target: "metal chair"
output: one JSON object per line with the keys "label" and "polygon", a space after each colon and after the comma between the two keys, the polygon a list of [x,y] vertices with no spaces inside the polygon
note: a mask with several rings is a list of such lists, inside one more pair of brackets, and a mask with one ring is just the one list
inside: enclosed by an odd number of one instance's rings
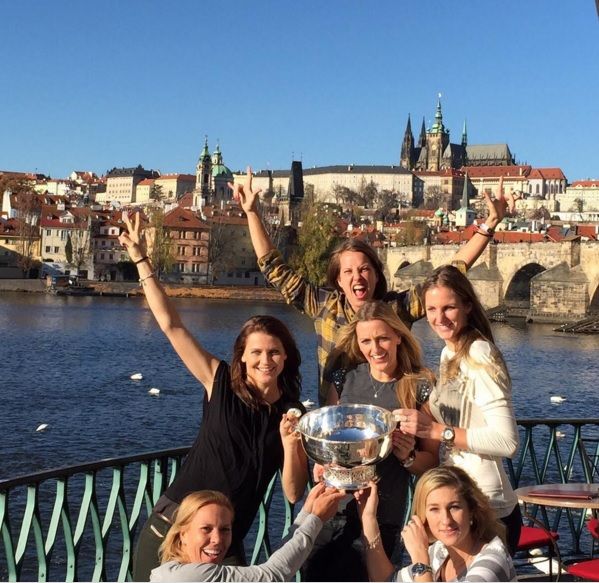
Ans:
{"label": "metal chair", "polygon": [[539,526],[531,526],[523,525],[521,531],[517,548],[517,552],[522,552],[547,547],[547,559],[549,562],[549,575],[552,580],[553,577],[553,559],[556,558],[558,563],[558,571],[555,581],[559,581],[562,568],[562,564],[561,557],[557,543],[559,536],[557,532],[546,529],[542,523],[532,516],[526,515],[527,519]]}
{"label": "metal chair", "polygon": [[[569,574],[581,579],[593,581],[599,581],[599,559],[595,559],[591,558],[591,559],[581,561],[567,566],[566,570]],[[593,539],[593,548],[596,541],[599,541],[599,519],[593,518],[588,521],[586,525]]]}

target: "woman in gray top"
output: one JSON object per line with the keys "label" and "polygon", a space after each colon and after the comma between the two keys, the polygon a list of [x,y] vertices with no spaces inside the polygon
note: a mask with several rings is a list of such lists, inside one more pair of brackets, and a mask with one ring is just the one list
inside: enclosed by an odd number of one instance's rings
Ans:
{"label": "woman in gray top", "polygon": [[222,564],[232,540],[233,506],[227,497],[220,492],[205,490],[189,494],[182,502],[176,512],[175,520],[160,548],[162,564],[151,572],[150,580],[158,582],[201,581],[290,581],[310,552],[314,541],[324,523],[336,513],[338,502],[345,494],[333,488],[325,488],[324,484],[318,484],[310,492],[301,511],[295,521],[287,542],[263,564],[251,566],[231,566]]}
{"label": "woman in gray top", "polygon": [[469,475],[458,467],[442,466],[428,471],[418,480],[414,497],[414,515],[402,531],[402,537],[411,559],[411,564],[397,571],[386,555],[382,543],[376,515],[378,496],[376,484],[372,483],[371,488],[357,494],[359,511],[361,515],[365,542],[368,574],[371,581],[494,581],[517,581],[516,572],[503,540],[505,530],[500,520],[494,518],[487,498]]}

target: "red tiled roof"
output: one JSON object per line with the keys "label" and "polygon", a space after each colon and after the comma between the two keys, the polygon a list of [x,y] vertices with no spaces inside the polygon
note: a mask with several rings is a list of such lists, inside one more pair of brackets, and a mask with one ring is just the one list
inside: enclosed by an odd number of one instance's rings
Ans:
{"label": "red tiled roof", "polygon": [[152,185],[155,181],[155,179],[147,178],[139,182],[137,186],[150,185]]}
{"label": "red tiled roof", "polygon": [[598,240],[598,236],[596,230],[596,225],[577,225],[577,234],[582,237],[585,237],[592,240]]}
{"label": "red tiled roof", "polygon": [[553,179],[565,180],[566,178],[561,169],[559,168],[534,168],[531,172],[528,177],[530,179],[542,179],[546,180]]}
{"label": "red tiled roof", "polygon": [[182,181],[189,182],[193,181],[195,184],[196,178],[194,175],[173,173],[174,174],[164,174],[157,178],[157,180],[168,179],[177,179]]}
{"label": "red tiled roof", "polygon": [[461,170],[468,173],[469,178],[486,178],[501,177],[501,176],[513,178],[520,177],[527,177],[531,170],[532,169],[530,165],[516,165],[512,166],[463,166]]}
{"label": "red tiled roof", "polygon": [[573,182],[570,186],[570,187],[577,188],[599,188],[599,179],[595,180],[582,180]]}
{"label": "red tiled roof", "polygon": [[187,192],[178,200],[178,205],[184,208],[192,207],[193,203],[193,193],[191,192]]}
{"label": "red tiled roof", "polygon": [[208,228],[207,224],[201,220],[197,214],[188,209],[178,206],[164,216],[164,226],[169,228],[186,229],[204,229]]}

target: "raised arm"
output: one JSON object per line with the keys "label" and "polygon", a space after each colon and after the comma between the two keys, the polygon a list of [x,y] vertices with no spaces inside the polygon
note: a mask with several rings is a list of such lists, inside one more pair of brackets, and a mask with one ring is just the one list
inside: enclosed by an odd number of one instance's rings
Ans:
{"label": "raised arm", "polygon": [[493,237],[493,231],[506,214],[514,212],[515,205],[515,196],[511,193],[504,195],[503,177],[500,177],[499,184],[499,196],[493,200],[485,190],[483,193],[487,205],[488,215],[480,229],[476,231],[470,240],[464,245],[460,249],[454,257],[454,261],[463,261],[469,269],[475,263]]}
{"label": "raised arm", "polygon": [[251,168],[248,168],[244,184],[234,183],[229,183],[229,187],[233,189],[233,196],[240,204],[247,216],[251,240],[258,260],[258,264],[266,280],[282,294],[288,304],[292,305],[312,318],[316,318],[321,308],[321,302],[325,301],[327,294],[322,298],[318,287],[312,284],[284,262],[280,253],[275,247],[267,232],[257,207],[257,198],[260,190],[253,190]]}
{"label": "raised arm", "polygon": [[119,241],[126,249],[132,261],[136,264],[147,302],[158,324],[187,368],[204,386],[210,399],[213,381],[219,362],[217,358],[203,348],[184,326],[177,311],[157,279],[149,260],[143,234],[140,228],[140,216],[137,212],[132,223],[127,213],[123,212],[123,219],[127,228],[119,237]]}
{"label": "raised arm", "polygon": [[275,248],[258,211],[257,203],[259,194],[261,189],[254,190],[252,186],[252,170],[248,166],[245,183],[244,184],[234,183],[229,183],[229,187],[233,189],[233,198],[238,201],[247,216],[251,239],[257,258],[260,259]]}

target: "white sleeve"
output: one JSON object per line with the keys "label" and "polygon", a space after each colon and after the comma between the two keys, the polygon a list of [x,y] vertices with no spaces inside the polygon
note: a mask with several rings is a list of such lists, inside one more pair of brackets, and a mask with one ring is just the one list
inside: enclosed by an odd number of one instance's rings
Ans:
{"label": "white sleeve", "polygon": [[472,376],[475,384],[475,401],[484,418],[485,426],[481,427],[467,428],[466,433],[468,448],[471,452],[483,455],[490,455],[500,457],[513,457],[517,451],[519,440],[517,426],[511,398],[511,385],[507,371],[492,358],[491,348],[488,342],[477,341],[472,344],[470,355],[477,365],[475,368],[464,363],[468,368],[467,376]]}

